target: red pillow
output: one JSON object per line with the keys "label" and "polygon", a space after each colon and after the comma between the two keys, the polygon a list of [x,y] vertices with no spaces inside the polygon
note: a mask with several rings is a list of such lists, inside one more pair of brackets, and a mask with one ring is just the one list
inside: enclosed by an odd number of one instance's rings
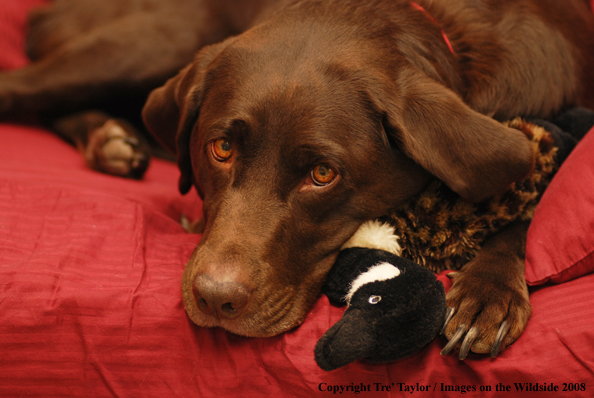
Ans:
{"label": "red pillow", "polygon": [[565,282],[594,271],[594,199],[594,129],[592,129],[577,146],[562,166],[544,195],[536,210],[528,233],[525,276],[529,285],[539,285],[547,282],[558,283]]}

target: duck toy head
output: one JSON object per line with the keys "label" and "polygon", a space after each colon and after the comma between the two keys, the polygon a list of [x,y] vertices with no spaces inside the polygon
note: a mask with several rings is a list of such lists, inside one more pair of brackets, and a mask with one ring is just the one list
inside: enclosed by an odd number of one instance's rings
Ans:
{"label": "duck toy head", "polygon": [[445,290],[443,284],[439,282],[433,272],[407,259],[383,250],[357,247],[342,250],[325,283],[322,290],[334,304],[347,304],[347,308],[342,318],[321,337],[314,350],[315,359],[319,367],[327,371],[333,370],[360,359],[372,362],[385,362],[400,359],[419,351],[436,337],[444,323],[446,312]]}

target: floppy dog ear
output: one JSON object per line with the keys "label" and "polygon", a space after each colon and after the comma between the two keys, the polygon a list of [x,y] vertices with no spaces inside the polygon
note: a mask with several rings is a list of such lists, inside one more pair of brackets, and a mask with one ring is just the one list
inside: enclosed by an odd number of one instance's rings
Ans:
{"label": "floppy dog ear", "polygon": [[[187,73],[192,70],[191,64],[180,71],[175,77],[171,78],[162,86],[152,91],[149,96],[142,111],[142,115],[144,123],[148,130],[158,141],[163,147],[173,154],[177,154],[176,145],[176,140],[181,113],[180,109],[182,108],[183,96],[187,90],[180,90],[180,83]],[[179,98],[179,91],[182,91],[182,98]]]}
{"label": "floppy dog ear", "polygon": [[[190,111],[187,97],[195,77],[195,70],[194,65],[190,64],[183,69],[174,77],[168,80],[163,86],[152,91],[142,111],[143,120],[147,128],[165,148],[176,155],[177,161],[181,174],[178,185],[180,192],[185,195],[190,189],[193,182],[193,176],[190,159],[189,148],[189,137],[191,133],[191,126],[187,129],[186,122]],[[196,115],[199,109],[195,109]]]}
{"label": "floppy dog ear", "polygon": [[217,44],[205,47],[197,54],[193,62],[180,71],[176,76],[168,80],[163,86],[152,91],[147,100],[142,112],[143,120],[147,128],[165,148],[176,155],[177,161],[181,174],[179,181],[179,189],[182,194],[188,193],[194,181],[192,169],[189,144],[192,129],[198,117],[204,93],[204,81],[208,64],[226,47],[228,40]]}
{"label": "floppy dog ear", "polygon": [[440,180],[466,200],[477,202],[504,191],[508,186],[527,177],[534,166],[534,154],[530,142],[524,134],[517,130],[506,127],[494,120],[473,110],[467,105],[452,91],[420,72],[411,71],[403,73],[396,84],[392,83],[377,99],[381,110],[384,114],[384,129],[401,145],[401,149],[412,159]]}

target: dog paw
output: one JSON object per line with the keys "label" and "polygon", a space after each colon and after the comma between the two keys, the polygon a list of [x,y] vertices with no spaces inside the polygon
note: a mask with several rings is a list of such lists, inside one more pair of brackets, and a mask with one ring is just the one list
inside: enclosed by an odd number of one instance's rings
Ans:
{"label": "dog paw", "polygon": [[100,127],[89,132],[87,146],[80,149],[88,166],[93,169],[113,175],[140,179],[148,167],[150,157],[148,148],[142,144],[137,135],[131,128],[125,126],[112,119],[110,119]]}
{"label": "dog paw", "polygon": [[445,323],[442,332],[449,341],[442,351],[441,355],[446,355],[454,349],[459,347],[459,359],[464,360],[470,351],[479,354],[489,353],[492,358],[496,357],[501,351],[517,340],[524,330],[531,313],[531,308],[529,302],[527,286],[523,278],[519,278],[501,283],[500,276],[495,276],[478,272],[467,272],[461,271],[453,276],[454,283],[446,298],[448,309]]}

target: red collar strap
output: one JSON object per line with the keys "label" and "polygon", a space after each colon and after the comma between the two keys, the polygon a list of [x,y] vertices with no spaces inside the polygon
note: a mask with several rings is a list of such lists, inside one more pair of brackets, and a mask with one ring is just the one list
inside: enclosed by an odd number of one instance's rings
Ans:
{"label": "red collar strap", "polygon": [[425,10],[425,8],[414,2],[410,2],[410,5],[414,8],[420,11],[426,15],[434,24],[436,26],[440,29],[442,36],[451,53],[455,55],[455,53],[452,46],[450,41],[445,33],[436,19]]}

